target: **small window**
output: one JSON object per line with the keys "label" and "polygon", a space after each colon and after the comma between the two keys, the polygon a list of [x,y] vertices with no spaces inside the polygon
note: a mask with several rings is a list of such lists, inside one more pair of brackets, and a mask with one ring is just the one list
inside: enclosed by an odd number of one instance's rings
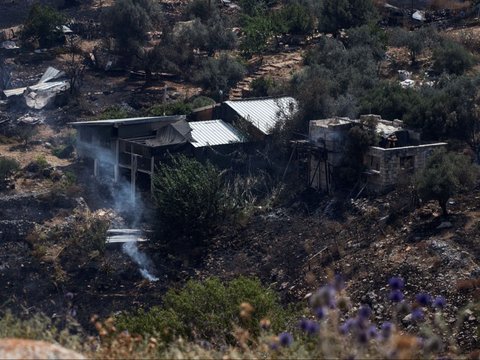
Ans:
{"label": "small window", "polygon": [[413,172],[414,168],[414,156],[408,156],[404,157],[400,157],[400,168],[405,171],[409,172]]}
{"label": "small window", "polygon": [[368,165],[371,170],[374,170],[379,171],[380,169],[380,161],[379,157],[371,155],[369,157],[369,161]]}

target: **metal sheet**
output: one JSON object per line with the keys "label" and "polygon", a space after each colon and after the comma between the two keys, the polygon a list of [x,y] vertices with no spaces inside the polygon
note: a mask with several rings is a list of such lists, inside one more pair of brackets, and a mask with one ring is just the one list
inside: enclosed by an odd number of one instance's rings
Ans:
{"label": "metal sheet", "polygon": [[293,97],[283,97],[281,98],[255,99],[248,100],[226,101],[225,103],[233,109],[239,116],[252,124],[265,134],[269,134],[271,131],[279,121],[294,114],[298,109],[298,103]]}
{"label": "metal sheet", "polygon": [[221,120],[210,120],[208,121],[190,122],[189,124],[192,129],[191,135],[193,139],[192,145],[197,148],[200,147],[222,145],[245,142],[246,139],[243,137],[237,129]]}

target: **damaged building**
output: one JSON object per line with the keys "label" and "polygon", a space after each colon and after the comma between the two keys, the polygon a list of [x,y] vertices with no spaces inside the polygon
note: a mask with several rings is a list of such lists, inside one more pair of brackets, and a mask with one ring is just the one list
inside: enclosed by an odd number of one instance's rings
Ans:
{"label": "damaged building", "polygon": [[66,93],[70,88],[70,84],[66,77],[65,73],[52,67],[49,67],[36,84],[12,89],[7,89],[3,90],[3,94],[8,101],[10,103],[22,106],[25,104],[29,109],[40,110],[52,105],[62,102],[61,95]]}
{"label": "damaged building", "polygon": [[401,180],[424,168],[428,157],[437,149],[445,147],[447,143],[422,143],[419,133],[403,128],[403,122],[398,120],[392,121],[382,119],[377,115],[363,115],[357,120],[346,118],[334,118],[310,121],[309,132],[309,139],[306,145],[309,149],[308,154],[308,184],[315,189],[331,193],[337,188],[339,170],[344,159],[349,131],[360,123],[369,120],[374,120],[376,124],[376,132],[379,143],[375,146],[370,146],[363,158],[364,172],[364,188],[371,192],[380,193],[390,190]]}
{"label": "damaged building", "polygon": [[132,197],[135,193],[135,189],[148,190],[152,188],[152,175],[159,164],[164,161],[170,154],[181,153],[201,159],[208,156],[208,151],[213,151],[217,153],[228,152],[246,142],[246,138],[235,128],[221,120],[213,120],[188,123],[184,116],[169,116],[89,121],[75,122],[70,124],[77,129],[77,153],[92,169],[93,176],[110,178],[115,182],[120,182],[122,178],[128,180],[131,184]]}

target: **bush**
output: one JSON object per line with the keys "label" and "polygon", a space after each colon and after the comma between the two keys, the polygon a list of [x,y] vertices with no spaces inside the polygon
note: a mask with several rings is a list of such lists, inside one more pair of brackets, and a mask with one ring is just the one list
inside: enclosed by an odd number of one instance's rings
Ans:
{"label": "bush", "polygon": [[97,120],[117,119],[128,118],[132,116],[133,116],[132,112],[125,108],[120,106],[114,105],[104,110],[97,118]]}
{"label": "bush", "polygon": [[125,55],[129,55],[136,52],[140,45],[144,44],[147,39],[147,32],[153,30],[160,21],[161,13],[155,3],[150,0],[119,0],[114,2],[114,5],[108,8],[105,12],[103,16],[102,22],[105,27],[108,34],[115,39],[117,50]]}
{"label": "bush", "polygon": [[74,323],[68,322],[67,326],[61,330],[52,322],[51,318],[41,313],[25,313],[23,317],[15,316],[8,310],[0,314],[0,338],[14,338],[47,341],[53,343],[58,343],[69,348],[78,350],[83,347],[80,334],[78,335],[79,326]]}
{"label": "bush", "polygon": [[160,116],[167,115],[165,116],[176,115],[189,115],[192,111],[192,105],[179,101],[177,102],[162,104],[155,105],[149,108],[147,112],[149,116]]}
{"label": "bush", "polygon": [[23,41],[38,41],[41,48],[42,47],[49,47],[55,44],[63,34],[61,28],[65,21],[64,17],[57,11],[53,8],[49,6],[38,4],[34,4],[30,10],[29,14],[22,30],[21,37]]}
{"label": "bush", "polygon": [[342,29],[360,26],[376,20],[378,15],[372,0],[323,0],[320,12],[319,27],[320,31],[335,33]]}
{"label": "bush", "polygon": [[[187,247],[201,245],[205,236],[211,232],[219,223],[223,215],[224,191],[222,173],[209,163],[204,165],[196,160],[182,156],[171,157],[170,164],[162,163],[154,175],[154,198],[159,221],[157,234],[161,238],[173,239],[166,245],[182,246]],[[183,236],[185,240],[179,241],[176,236]]]}
{"label": "bush", "polygon": [[459,191],[471,189],[476,183],[478,171],[477,167],[471,163],[470,159],[463,155],[442,151],[436,151],[428,160],[425,169],[419,173],[416,183],[417,189],[422,200],[426,201],[433,200],[437,200],[442,209],[444,215],[448,215],[447,206],[448,199]]}
{"label": "bush", "polygon": [[233,87],[236,83],[242,79],[245,74],[245,68],[241,63],[228,55],[222,54],[219,59],[209,58],[204,61],[194,78],[195,81],[207,89],[213,94],[218,95],[220,91],[224,94],[227,94],[231,87]]}
{"label": "bush", "polygon": [[7,177],[11,175],[20,168],[20,166],[18,162],[14,159],[6,157],[0,156],[0,183],[4,182]]}
{"label": "bush", "polygon": [[259,321],[267,317],[272,323],[272,328],[277,331],[282,330],[287,326],[289,312],[280,306],[278,296],[272,291],[263,287],[258,280],[240,277],[224,284],[218,278],[211,278],[202,282],[190,280],[180,291],[169,290],[164,298],[162,307],[155,307],[147,311],[141,310],[132,314],[125,314],[118,317],[117,322],[118,328],[133,333],[154,335],[158,334],[166,341],[170,341],[176,337],[201,340],[207,340],[216,344],[235,344],[233,333],[237,326],[249,331],[253,341],[260,333]]}
{"label": "bush", "polygon": [[270,90],[274,85],[274,83],[272,79],[267,77],[261,76],[263,77],[255,78],[252,82],[250,86],[251,86],[251,96],[256,97],[265,97],[269,95]]}
{"label": "bush", "polygon": [[453,41],[445,41],[444,44],[436,48],[433,53],[433,69],[438,73],[446,72],[450,74],[462,75],[466,71],[470,69],[475,63],[473,55],[460,44]]}

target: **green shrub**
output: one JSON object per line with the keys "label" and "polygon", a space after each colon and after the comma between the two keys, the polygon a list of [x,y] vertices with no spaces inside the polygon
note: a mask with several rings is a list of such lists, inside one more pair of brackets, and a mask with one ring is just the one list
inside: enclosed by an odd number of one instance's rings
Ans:
{"label": "green shrub", "polygon": [[254,97],[265,97],[269,95],[270,88],[271,89],[274,85],[274,81],[270,78],[262,76],[253,80],[251,84],[251,95]]}
{"label": "green shrub", "polygon": [[444,151],[436,151],[428,160],[425,169],[418,175],[416,183],[417,189],[421,198],[425,201],[432,200],[437,200],[442,209],[444,215],[447,215],[447,203],[450,197],[459,191],[471,189],[477,181],[478,169],[466,156]]}
{"label": "green shrub", "polygon": [[446,72],[452,74],[460,75],[471,68],[475,62],[472,54],[460,44],[453,41],[446,41],[444,44],[436,48],[433,53],[433,69],[438,73]]}
{"label": "green shrub", "polygon": [[245,67],[237,60],[223,53],[218,59],[213,58],[209,58],[203,61],[199,70],[195,75],[194,80],[212,93],[217,94],[221,91],[225,94],[227,94],[230,88],[234,86],[237,82],[241,80],[245,74]]}
{"label": "green shrub", "polygon": [[39,155],[35,160],[35,164],[37,165],[40,170],[40,171],[45,169],[49,167],[50,165],[46,159],[45,156],[41,155]]}
{"label": "green shrub", "polygon": [[0,314],[0,338],[15,338],[48,341],[54,343],[58,343],[72,349],[82,349],[82,343],[78,331],[78,325],[74,323],[69,322],[65,328],[61,330],[52,322],[51,318],[41,313],[29,313],[22,317],[15,316],[8,310]]}
{"label": "green shrub", "polygon": [[22,40],[26,41],[37,40],[39,43],[40,47],[48,47],[56,43],[62,34],[61,27],[64,23],[65,19],[60,13],[50,6],[38,4],[34,4],[30,10],[29,14],[21,34]]}
{"label": "green shrub", "polygon": [[134,115],[131,112],[124,108],[116,105],[114,105],[104,110],[97,118],[97,120],[117,119],[128,118]]}
{"label": "green shrub", "polygon": [[192,105],[180,101],[177,102],[154,105],[148,109],[148,116],[160,116],[167,115],[165,116],[176,115],[189,115],[192,111]]}
{"label": "green shrub", "polygon": [[208,106],[214,105],[217,102],[211,98],[204,96],[199,96],[192,100],[191,99],[190,105],[192,109],[196,109]]}
{"label": "green shrub", "polygon": [[[182,245],[188,247],[192,245],[201,245],[204,237],[214,229],[221,219],[223,212],[224,193],[222,173],[209,163],[204,165],[196,160],[182,156],[171,157],[171,164],[162,163],[154,176],[154,198],[159,222],[157,235],[171,239],[173,234],[186,237],[185,241],[182,241]],[[179,241],[175,238],[169,245],[178,245]]]}
{"label": "green shrub", "polygon": [[5,179],[20,168],[20,166],[18,162],[14,159],[0,156],[0,182],[4,181]]}
{"label": "green shrub", "polygon": [[[215,343],[223,343],[234,344],[235,340],[232,333],[237,325],[247,330],[255,339],[260,333],[259,321],[266,318],[271,320],[273,330],[278,331],[286,328],[290,312],[280,306],[278,296],[271,290],[264,288],[258,280],[240,277],[227,283],[222,283],[218,278],[211,278],[202,282],[190,280],[181,291],[169,290],[163,299],[164,303],[162,307],[155,307],[147,311],[141,310],[132,314],[125,314],[118,317],[117,324],[119,329],[141,334],[160,334],[164,340],[168,341],[179,336],[190,339],[203,339]],[[241,315],[240,305],[248,302],[253,308],[253,312],[249,312],[248,305],[244,305],[244,311]]]}

